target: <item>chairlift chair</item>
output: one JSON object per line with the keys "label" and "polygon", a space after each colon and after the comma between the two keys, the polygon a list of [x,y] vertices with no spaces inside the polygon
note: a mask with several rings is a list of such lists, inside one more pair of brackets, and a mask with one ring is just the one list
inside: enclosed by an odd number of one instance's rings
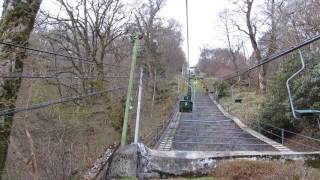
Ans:
{"label": "chairlift chair", "polygon": [[[290,104],[290,105],[292,112],[293,116],[295,119],[310,118],[316,118],[320,116],[320,110],[310,109],[297,109],[295,108],[293,99],[290,88],[290,84],[291,80],[303,71],[304,71],[305,67],[305,62],[301,51],[299,49],[299,53],[302,66],[299,70],[290,77],[288,79],[286,82]],[[320,128],[319,118],[317,118],[319,127]]]}

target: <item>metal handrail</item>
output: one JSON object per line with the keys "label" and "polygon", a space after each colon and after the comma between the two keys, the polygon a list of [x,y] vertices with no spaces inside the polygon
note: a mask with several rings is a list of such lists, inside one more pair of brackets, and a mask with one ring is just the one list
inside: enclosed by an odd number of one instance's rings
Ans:
{"label": "metal handrail", "polygon": [[268,123],[259,121],[259,123],[260,123],[267,126],[272,127],[274,129],[280,130],[283,129],[285,132],[298,136],[311,140],[315,141],[319,143],[320,143],[320,139],[318,139],[308,136],[301,134],[288,130],[282,128],[278,127],[275,126]]}
{"label": "metal handrail", "polygon": [[168,127],[171,122],[172,122],[174,118],[176,113],[178,113],[179,100],[181,99],[181,96],[180,96],[178,101],[176,103],[174,107],[174,109],[170,114],[169,119],[161,130],[160,135],[158,139],[157,138],[155,144],[155,148],[156,150],[159,146],[163,137],[164,133]]}
{"label": "metal handrail", "polygon": [[305,65],[304,58],[303,58],[301,50],[299,50],[300,59],[302,64],[302,67],[295,73],[290,77],[288,79],[286,82],[286,84],[288,92],[289,99],[292,112],[294,118],[297,119],[302,119],[298,117],[297,117],[295,109],[293,100],[292,95],[290,88],[290,84],[289,84],[291,80],[295,77],[305,69]]}

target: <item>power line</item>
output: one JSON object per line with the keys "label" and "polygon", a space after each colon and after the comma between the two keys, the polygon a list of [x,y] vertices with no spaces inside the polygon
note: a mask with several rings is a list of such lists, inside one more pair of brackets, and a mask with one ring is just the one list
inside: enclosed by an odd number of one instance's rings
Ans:
{"label": "power line", "polygon": [[12,74],[10,75],[0,75],[0,78],[19,78],[36,79],[93,79],[97,77],[89,76],[63,76],[59,77],[59,76],[41,75],[36,75],[20,74]]}
{"label": "power line", "polygon": [[22,107],[9,109],[1,111],[0,112],[0,116],[11,115],[11,114],[21,112],[34,110],[44,108],[52,105],[59,104],[72,101],[79,100],[89,97],[94,96],[99,96],[105,93],[118,90],[124,89],[127,87],[123,87],[119,88],[115,88],[107,90],[95,92],[89,93],[87,94],[74,97],[66,97],[55,100],[53,100],[37,104],[29,106],[30,107]]}
{"label": "power line", "polygon": [[[96,76],[56,76],[38,75],[30,75],[18,74],[16,75],[0,75],[0,78],[17,78],[34,79],[95,79],[98,77]],[[130,78],[127,76],[106,76],[103,78]]]}
{"label": "power line", "polygon": [[263,59],[261,63],[259,63],[256,65],[249,68],[244,68],[244,70],[237,71],[228,75],[221,77],[221,79],[226,80],[228,80],[239,76],[250,71],[259,67],[272,61],[277,59],[294,51],[303,47],[316,41],[320,39],[320,34],[319,34],[315,36],[302,42],[288,48],[272,55]]}
{"label": "power line", "polygon": [[[42,50],[25,46],[9,43],[1,41],[0,40],[0,44],[13,47],[24,49],[24,50],[28,50],[42,53],[49,54],[54,56],[58,56],[63,57],[68,59],[59,59],[57,60],[66,61],[70,61],[77,60],[79,62],[84,62],[90,64],[96,64],[96,62],[94,61],[83,58],[72,56],[62,54],[49,51]],[[120,65],[115,65],[107,63],[100,63],[106,66],[109,66],[120,67],[129,69],[129,67]]]}

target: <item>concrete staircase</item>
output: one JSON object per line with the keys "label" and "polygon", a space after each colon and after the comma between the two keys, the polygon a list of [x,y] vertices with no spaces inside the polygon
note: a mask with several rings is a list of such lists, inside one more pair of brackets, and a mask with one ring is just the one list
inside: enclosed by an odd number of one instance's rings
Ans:
{"label": "concrete staircase", "polygon": [[176,112],[175,118],[170,123],[161,138],[159,144],[156,148],[161,151],[227,151],[225,152],[234,151],[280,151],[291,152],[291,150],[284,146],[267,138],[247,127],[244,128],[238,124],[232,117],[225,112],[205,93],[196,93],[194,99],[194,108],[192,113],[184,113]]}

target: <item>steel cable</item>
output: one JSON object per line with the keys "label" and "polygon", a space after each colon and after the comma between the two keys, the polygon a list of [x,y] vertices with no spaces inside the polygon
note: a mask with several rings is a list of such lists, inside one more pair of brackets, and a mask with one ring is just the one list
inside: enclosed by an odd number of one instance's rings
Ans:
{"label": "steel cable", "polygon": [[[62,54],[48,51],[38,49],[25,46],[9,43],[1,41],[0,40],[0,44],[13,47],[20,48],[26,50],[35,51],[33,52],[38,52],[46,54],[50,54],[50,55],[62,57],[67,59],[57,59],[57,61],[61,61],[59,60],[66,61],[71,61],[75,60],[79,62],[82,62],[90,64],[96,64],[97,62],[83,58],[72,56]],[[106,66],[122,67],[128,69],[129,69],[129,67],[120,65],[115,65],[107,63],[100,63]]]}
{"label": "steel cable", "polygon": [[29,106],[30,107],[20,107],[16,108],[8,109],[1,111],[0,112],[0,116],[11,115],[11,114],[21,112],[34,110],[44,108],[52,105],[59,104],[72,101],[79,100],[89,97],[94,96],[99,96],[105,93],[113,91],[118,90],[124,89],[126,87],[122,87],[118,88],[115,88],[107,90],[95,92],[89,93],[87,94],[74,97],[66,97],[55,100],[53,100],[37,104]]}
{"label": "steel cable", "polygon": [[240,71],[237,71],[228,75],[221,77],[220,79],[224,80],[228,80],[239,76],[244,74],[245,73],[250,72],[250,71],[259,67],[272,61],[277,59],[294,51],[303,47],[316,41],[320,39],[320,34],[319,34],[315,36],[302,42],[290,47],[272,55],[263,59],[262,58],[262,62],[258,64],[248,68],[246,68]]}

